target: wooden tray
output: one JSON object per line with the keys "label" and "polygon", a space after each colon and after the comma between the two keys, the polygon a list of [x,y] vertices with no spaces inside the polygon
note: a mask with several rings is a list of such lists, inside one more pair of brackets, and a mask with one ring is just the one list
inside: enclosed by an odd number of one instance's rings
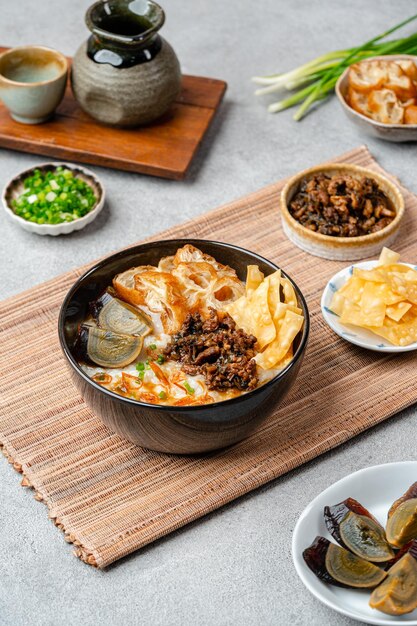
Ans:
{"label": "wooden tray", "polygon": [[[14,122],[4,105],[0,103],[0,147],[67,160],[74,161],[179,180],[184,178],[195,154],[221,102],[227,86],[224,81],[209,78],[185,75],[182,82],[182,91],[169,113],[157,122],[146,127],[134,129],[117,129],[98,124],[79,107],[73,96],[69,84],[63,101],[51,121],[38,125],[26,125]],[[0,53],[7,49],[0,46]]]}
{"label": "wooden tray", "polygon": [[[328,279],[344,265],[310,256],[292,245],[282,232],[277,207],[283,180],[244,198],[167,231],[156,238],[195,237],[217,239],[238,244],[266,256],[280,265],[294,278],[306,297],[311,315],[311,332],[306,356],[294,388],[276,412],[248,439],[226,450],[194,457],[167,455],[146,451],[110,433],[87,408],[70,381],[57,338],[57,320],[59,309],[66,292],[86,267],[77,269],[0,303],[0,441],[15,468],[24,473],[24,484],[34,486],[37,498],[48,504],[50,516],[76,547],[76,555],[91,565],[102,567],[277,477],[349,439],[417,401],[416,353],[388,355],[362,350],[338,338],[324,322],[320,310],[320,297]],[[403,188],[406,206],[404,226],[395,247],[401,252],[405,261],[416,262],[417,198]],[[336,160],[381,170],[365,148],[360,148]]]}

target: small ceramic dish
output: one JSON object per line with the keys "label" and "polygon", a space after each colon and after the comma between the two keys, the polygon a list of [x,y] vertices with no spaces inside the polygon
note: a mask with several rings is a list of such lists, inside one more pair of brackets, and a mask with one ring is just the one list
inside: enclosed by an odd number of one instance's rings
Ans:
{"label": "small ceramic dish", "polygon": [[0,56],[0,97],[15,121],[25,124],[38,124],[47,121],[52,115],[64,96],[67,81],[68,63],[64,55],[57,51],[43,46],[21,46],[4,51]]}
{"label": "small ceramic dish", "polygon": [[[97,176],[92,172],[86,168],[69,163],[59,162],[51,162],[36,166],[22,172],[11,180],[5,187],[2,194],[2,203],[9,220],[17,224],[26,231],[42,235],[49,235],[54,236],[68,234],[76,230],[80,230],[93,221],[101,211],[104,205],[105,199],[105,191],[103,185]],[[64,222],[57,224],[40,224],[28,221],[17,215],[12,208],[11,201],[21,195],[24,188],[23,185],[25,179],[33,174],[35,169],[43,171],[50,171],[56,169],[59,165],[74,172],[75,175],[80,178],[92,188],[96,197],[96,202],[92,209],[84,216],[69,222]]]}
{"label": "small ceramic dish", "polygon": [[[389,247],[398,234],[405,208],[403,196],[396,185],[383,176],[371,170],[354,165],[346,164],[330,164],[322,166],[317,166],[303,171],[292,177],[286,184],[281,193],[280,202],[283,229],[287,237],[297,246],[312,255],[333,260],[350,261],[378,255],[383,246]],[[368,177],[374,180],[389,199],[396,211],[396,216],[388,226],[377,232],[366,235],[354,237],[334,237],[311,231],[295,219],[290,213],[288,208],[291,201],[298,190],[303,179],[308,179],[320,173],[330,176],[337,175],[349,175],[357,179]]]}
{"label": "small ceramic dish", "polygon": [[314,540],[316,536],[321,535],[333,541],[326,528],[323,513],[324,506],[336,504],[350,497],[357,499],[383,524],[386,520],[388,511],[393,502],[403,494],[415,480],[417,473],[417,461],[407,461],[379,465],[363,469],[349,475],[335,483],[322,492],[304,509],[294,529],[292,544],[292,555],[296,571],[307,589],[321,602],[339,613],[361,622],[383,626],[393,626],[401,623],[410,626],[417,626],[417,610],[399,617],[390,616],[369,607],[370,591],[341,588],[327,584],[318,579],[305,563],[302,553]]}
{"label": "small ceramic dish", "polygon": [[[341,324],[339,320],[339,316],[329,308],[332,300],[333,294],[341,288],[352,275],[353,265],[342,270],[333,276],[327,284],[322,296],[321,303],[321,308],[323,316],[325,320],[332,330],[342,338],[351,343],[360,347],[379,352],[392,353],[398,353],[417,350],[417,342],[406,346],[395,346],[372,332],[354,325]],[[378,265],[378,260],[357,263],[355,266],[362,269],[372,269]],[[404,263],[400,264],[417,270],[417,266]]]}
{"label": "small ceramic dish", "polygon": [[[393,142],[400,142],[417,141],[417,124],[385,124],[374,120],[354,110],[347,102],[348,80],[349,68],[347,68],[337,81],[335,88],[336,94],[346,115],[359,129],[364,131],[368,134],[377,138]],[[383,56],[375,56],[366,60],[391,60],[393,61],[402,59],[414,61],[417,65],[417,56],[411,55],[387,55]]]}

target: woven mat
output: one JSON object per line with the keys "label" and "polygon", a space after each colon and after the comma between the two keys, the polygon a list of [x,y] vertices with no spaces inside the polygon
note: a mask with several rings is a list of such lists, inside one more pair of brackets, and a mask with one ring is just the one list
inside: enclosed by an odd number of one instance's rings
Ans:
{"label": "woven mat", "polygon": [[[344,265],[308,256],[290,243],[282,233],[278,212],[278,199],[283,180],[253,194],[163,233],[162,237],[192,237],[216,239],[238,244],[266,256],[284,268],[300,286],[310,307],[312,324],[308,350],[296,385],[279,410],[250,438],[226,450],[197,457],[179,457],[146,451],[123,440],[106,429],[86,407],[70,382],[57,339],[57,319],[60,305],[66,292],[86,267],[68,273],[0,303],[0,372],[1,378],[0,441],[7,456],[17,470],[23,472],[23,485],[34,487],[35,497],[47,503],[50,516],[75,546],[75,554],[89,564],[101,568],[275,478],[347,440],[417,401],[415,353],[391,356],[364,351],[340,340],[325,324],[319,310],[319,300],[327,280]],[[407,261],[416,262],[417,198],[403,188],[407,207],[404,226],[396,247]],[[336,159],[381,170],[364,146]]]}

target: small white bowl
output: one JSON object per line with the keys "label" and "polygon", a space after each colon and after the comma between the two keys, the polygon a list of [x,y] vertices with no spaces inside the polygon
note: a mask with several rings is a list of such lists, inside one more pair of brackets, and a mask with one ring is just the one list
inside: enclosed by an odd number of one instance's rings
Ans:
{"label": "small white bowl", "polygon": [[[385,124],[372,119],[356,111],[349,105],[347,101],[348,82],[349,66],[340,77],[337,82],[335,87],[335,91],[341,105],[348,118],[360,129],[370,135],[387,141],[396,142],[402,142],[417,141],[417,124]],[[403,54],[405,55],[394,55],[376,56],[365,60],[389,60],[394,61],[403,59],[408,60],[412,60],[417,66],[417,56]]]}
{"label": "small white bowl", "polygon": [[[390,343],[386,340],[370,331],[353,325],[341,324],[338,315],[329,309],[332,300],[333,294],[341,288],[353,274],[353,265],[342,270],[333,276],[327,284],[323,293],[321,300],[321,308],[324,319],[333,331],[345,340],[360,347],[379,352],[390,353],[399,353],[417,350],[417,342],[411,344],[407,346],[396,346]],[[374,260],[355,264],[355,267],[363,269],[372,269],[378,265],[378,261]],[[417,266],[405,263],[400,264],[417,270]]]}
{"label": "small white bowl", "polygon": [[316,536],[321,535],[333,541],[326,528],[323,513],[324,506],[336,504],[350,497],[355,498],[373,514],[383,525],[386,521],[387,513],[392,503],[404,493],[416,479],[417,469],[417,461],[407,461],[386,464],[365,468],[347,476],[330,486],[316,497],[303,511],[294,529],[292,544],[293,561],[298,575],[308,590],[321,602],[339,613],[361,622],[383,626],[394,626],[400,623],[409,626],[417,626],[417,609],[410,613],[399,617],[390,616],[372,608],[368,605],[371,592],[366,590],[342,588],[327,584],[317,578],[304,561],[302,553],[314,540]]}
{"label": "small white bowl", "polygon": [[[49,162],[31,168],[22,172],[11,180],[5,187],[2,194],[2,203],[7,215],[8,219],[17,224],[26,231],[42,235],[49,235],[53,236],[64,235],[83,228],[93,221],[101,211],[105,202],[105,193],[104,186],[96,175],[86,168],[74,164],[62,162]],[[11,201],[19,196],[23,191],[23,181],[37,169],[42,171],[54,169],[60,166],[72,171],[92,188],[96,197],[96,202],[93,208],[84,216],[69,222],[64,222],[57,224],[40,224],[28,221],[21,217],[16,215],[11,205]]]}

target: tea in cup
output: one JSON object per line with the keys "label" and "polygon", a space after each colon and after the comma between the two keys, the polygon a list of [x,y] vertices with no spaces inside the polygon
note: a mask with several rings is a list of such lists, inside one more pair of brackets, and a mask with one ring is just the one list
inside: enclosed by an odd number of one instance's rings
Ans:
{"label": "tea in cup", "polygon": [[49,119],[63,98],[67,82],[68,66],[67,60],[60,52],[41,46],[21,46],[6,51],[0,55],[0,98],[16,121],[27,124],[36,124],[41,123]]}

